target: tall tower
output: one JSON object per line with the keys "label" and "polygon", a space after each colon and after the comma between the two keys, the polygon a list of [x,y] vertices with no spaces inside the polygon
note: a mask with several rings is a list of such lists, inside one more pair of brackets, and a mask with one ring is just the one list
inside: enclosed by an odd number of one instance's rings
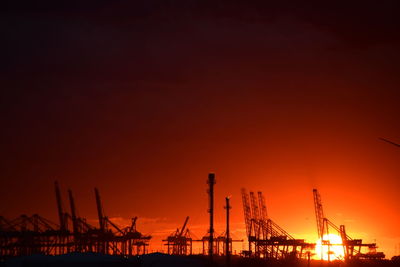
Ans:
{"label": "tall tower", "polygon": [[211,261],[213,258],[213,251],[214,245],[213,247],[214,231],[214,227],[213,223],[214,215],[214,186],[216,182],[215,179],[215,174],[213,173],[209,173],[208,178],[207,184],[209,185],[208,193],[209,195],[209,208],[208,212],[210,213],[210,217],[209,242],[209,254]]}
{"label": "tall tower", "polygon": [[231,208],[230,204],[229,203],[230,197],[227,197],[225,198],[226,202],[226,207],[225,205],[226,213],[226,238],[225,242],[226,242],[225,246],[226,252],[225,250],[226,258],[226,266],[229,267],[230,267],[230,229],[229,224],[230,216],[229,211]]}

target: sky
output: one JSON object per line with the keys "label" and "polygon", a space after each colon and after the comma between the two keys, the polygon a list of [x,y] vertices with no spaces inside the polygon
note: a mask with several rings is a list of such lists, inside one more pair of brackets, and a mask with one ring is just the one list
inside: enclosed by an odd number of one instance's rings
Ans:
{"label": "sky", "polygon": [[53,186],[56,179],[63,189],[64,205],[67,209],[66,189],[73,189],[80,215],[96,225],[96,214],[93,187],[99,187],[106,215],[118,223],[125,224],[131,217],[138,216],[138,230],[154,236],[153,250],[161,249],[159,241],[182,225],[186,216],[190,216],[188,227],[198,238],[206,234],[208,224],[206,182],[208,172],[216,172],[216,232],[224,231],[224,198],[231,195],[233,235],[245,239],[240,188],[263,192],[266,197],[269,216],[293,236],[315,242],[317,235],[312,189],[317,187],[321,194],[325,215],[337,225],[345,224],[350,237],[378,243],[379,248],[389,257],[400,253],[400,193],[400,148],[378,140],[381,136],[400,144],[399,65],[399,4],[395,1],[332,2],[264,1],[248,1],[151,0],[117,1],[43,1],[32,3],[8,1],[1,10],[0,79],[0,215],[11,218],[24,214],[39,214],[57,223],[57,213]]}

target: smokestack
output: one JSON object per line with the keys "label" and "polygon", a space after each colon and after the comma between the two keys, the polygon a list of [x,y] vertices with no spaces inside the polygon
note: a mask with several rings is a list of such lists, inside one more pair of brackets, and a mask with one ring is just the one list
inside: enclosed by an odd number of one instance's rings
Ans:
{"label": "smokestack", "polygon": [[213,173],[209,173],[208,177],[208,181],[207,183],[209,186],[208,195],[209,193],[209,205],[210,221],[210,225],[209,234],[210,232],[209,241],[209,252],[210,260],[214,259],[213,258],[213,250],[214,228],[213,224],[214,210],[214,186],[216,182],[215,179],[215,174]]}
{"label": "smokestack", "polygon": [[229,267],[230,267],[230,237],[229,220],[229,211],[231,208],[230,203],[229,205],[230,197],[226,197],[226,207],[225,205],[226,213],[226,242],[225,246],[226,252],[225,251],[226,257],[226,266]]}

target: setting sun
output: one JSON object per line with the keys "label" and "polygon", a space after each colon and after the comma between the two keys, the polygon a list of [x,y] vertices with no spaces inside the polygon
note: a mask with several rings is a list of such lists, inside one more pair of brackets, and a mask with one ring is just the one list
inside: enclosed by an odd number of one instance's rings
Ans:
{"label": "setting sun", "polygon": [[321,239],[317,240],[315,250],[317,259],[318,258],[320,258],[324,260],[343,260],[344,258],[344,250],[342,245],[342,241],[341,237],[335,234],[327,234],[329,235],[324,235],[322,241]]}

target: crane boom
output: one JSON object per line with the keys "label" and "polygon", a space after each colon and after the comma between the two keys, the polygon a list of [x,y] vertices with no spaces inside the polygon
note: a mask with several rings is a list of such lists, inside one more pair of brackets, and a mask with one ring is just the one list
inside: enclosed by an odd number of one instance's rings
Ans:
{"label": "crane boom", "polygon": [[241,191],[242,195],[242,199],[244,215],[247,236],[250,236],[251,234],[251,211],[249,202],[249,196],[244,188],[242,188]]}
{"label": "crane boom", "polygon": [[254,192],[250,192],[250,197],[251,209],[253,217],[257,222],[260,218],[258,203],[258,202],[255,196]]}
{"label": "crane boom", "polygon": [[101,200],[99,192],[97,188],[94,189],[95,193],[97,208],[99,223],[100,228],[103,232],[105,230],[104,219],[103,211],[102,207]]}
{"label": "crane boom", "polygon": [[179,231],[179,236],[182,236],[183,234],[189,219],[189,216],[187,216],[183,225],[180,232]]}
{"label": "crane boom", "polygon": [[258,191],[258,198],[259,202],[260,214],[261,220],[266,221],[268,217],[266,204],[264,195],[263,195],[261,191]]}
{"label": "crane boom", "polygon": [[55,190],[57,205],[59,218],[60,226],[60,230],[62,231],[66,230],[66,225],[64,211],[63,211],[61,195],[59,185],[57,181],[55,181]]}
{"label": "crane boom", "polygon": [[322,204],[320,195],[317,189],[313,189],[314,202],[316,219],[317,224],[318,236],[322,241],[322,237],[323,239],[325,229],[324,224],[325,217],[324,216]]}

